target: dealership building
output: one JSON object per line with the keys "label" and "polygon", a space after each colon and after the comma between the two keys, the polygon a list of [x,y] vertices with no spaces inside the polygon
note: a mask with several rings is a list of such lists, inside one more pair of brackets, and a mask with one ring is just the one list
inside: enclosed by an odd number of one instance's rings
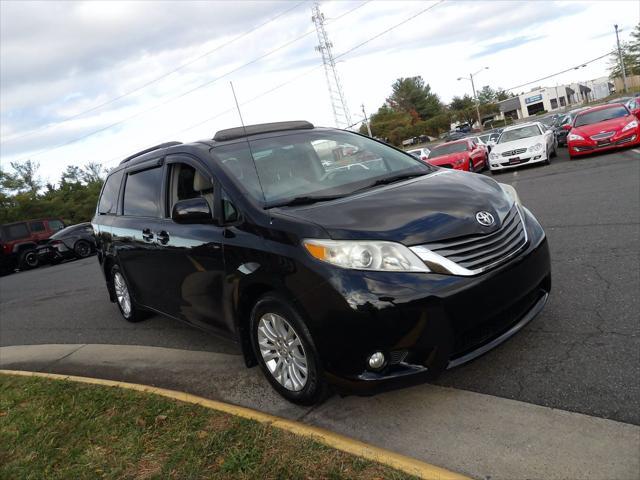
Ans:
{"label": "dealership building", "polygon": [[607,96],[613,91],[613,85],[606,76],[592,81],[550,87],[536,88],[528,92],[505,100],[498,103],[500,113],[498,119],[506,118],[521,119],[532,116],[544,111],[549,112],[573,106],[577,106],[587,101],[591,102]]}

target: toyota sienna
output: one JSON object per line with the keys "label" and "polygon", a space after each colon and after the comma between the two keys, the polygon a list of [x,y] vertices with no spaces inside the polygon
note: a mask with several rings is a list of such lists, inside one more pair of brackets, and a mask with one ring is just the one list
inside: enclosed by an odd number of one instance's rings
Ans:
{"label": "toyota sienna", "polygon": [[515,190],[485,176],[430,166],[397,149],[355,132],[315,127],[307,122],[295,121],[250,126],[219,131],[212,140],[183,144],[171,141],[124,159],[105,181],[93,221],[98,243],[98,257],[110,297],[127,321],[140,321],[150,310],[235,340],[240,346],[247,366],[259,365],[272,386],[288,400],[306,405],[322,400],[330,384],[340,392],[365,394],[433,379],[445,370],[468,362],[505,341],[535,317],[545,305],[550,289],[550,259],[545,233],[533,215],[521,203]]}

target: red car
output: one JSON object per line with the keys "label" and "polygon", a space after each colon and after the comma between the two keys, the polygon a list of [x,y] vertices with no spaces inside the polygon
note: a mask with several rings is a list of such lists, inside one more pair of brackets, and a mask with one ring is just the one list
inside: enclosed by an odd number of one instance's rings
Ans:
{"label": "red car", "polygon": [[9,273],[17,268],[23,270],[37,267],[39,259],[36,249],[38,245],[45,242],[51,235],[64,228],[64,224],[60,219],[52,218],[46,219],[37,219],[0,225],[0,274],[4,274]]}
{"label": "red car", "polygon": [[582,155],[640,144],[640,122],[636,116],[631,113],[624,104],[608,104],[585,110],[576,115],[571,129],[568,135],[567,140],[570,158],[574,158]]}
{"label": "red car", "polygon": [[427,162],[433,165],[448,168],[473,172],[485,169],[488,165],[488,153],[486,148],[470,139],[463,139],[442,144],[432,149],[428,156]]}

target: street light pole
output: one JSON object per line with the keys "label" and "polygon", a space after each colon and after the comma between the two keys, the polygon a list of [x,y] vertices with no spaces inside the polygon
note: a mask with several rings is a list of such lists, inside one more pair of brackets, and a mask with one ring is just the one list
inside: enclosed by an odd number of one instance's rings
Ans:
{"label": "street light pole", "polygon": [[476,92],[474,80],[474,76],[478,74],[484,70],[486,70],[490,67],[485,67],[480,70],[472,74],[471,73],[469,78],[465,77],[460,77],[457,79],[458,81],[463,79],[470,80],[472,88],[474,100],[475,100],[476,112],[479,125],[481,131],[483,130],[479,106],[479,100]]}
{"label": "street light pole", "polygon": [[371,138],[373,138],[369,122],[365,109],[364,104],[361,105],[365,122],[367,127],[368,135]]}
{"label": "street light pole", "polygon": [[617,45],[619,60],[621,67],[623,79],[623,84],[624,92],[627,93],[627,85],[626,72],[619,39],[618,30],[618,26],[616,23],[614,26],[616,35]]}

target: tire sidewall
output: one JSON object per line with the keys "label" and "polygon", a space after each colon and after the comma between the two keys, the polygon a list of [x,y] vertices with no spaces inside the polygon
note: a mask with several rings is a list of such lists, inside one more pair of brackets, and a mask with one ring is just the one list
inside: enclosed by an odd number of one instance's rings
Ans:
{"label": "tire sidewall", "polygon": [[[21,254],[20,265],[20,269],[33,269],[38,267],[39,262],[38,255],[36,250],[26,250]],[[30,255],[34,256],[34,261],[32,266],[27,262],[27,257],[32,256]]]}
{"label": "tire sidewall", "polygon": [[[253,307],[250,316],[250,333],[252,347],[256,358],[264,375],[275,390],[288,400],[301,405],[311,405],[319,402],[324,398],[326,391],[326,383],[318,354],[309,331],[301,314],[281,295],[271,293],[260,298]],[[307,358],[308,372],[307,382],[302,390],[296,392],[287,389],[274,378],[265,363],[259,350],[257,331],[260,318],[267,313],[274,313],[283,317],[294,329],[301,341]]]}

